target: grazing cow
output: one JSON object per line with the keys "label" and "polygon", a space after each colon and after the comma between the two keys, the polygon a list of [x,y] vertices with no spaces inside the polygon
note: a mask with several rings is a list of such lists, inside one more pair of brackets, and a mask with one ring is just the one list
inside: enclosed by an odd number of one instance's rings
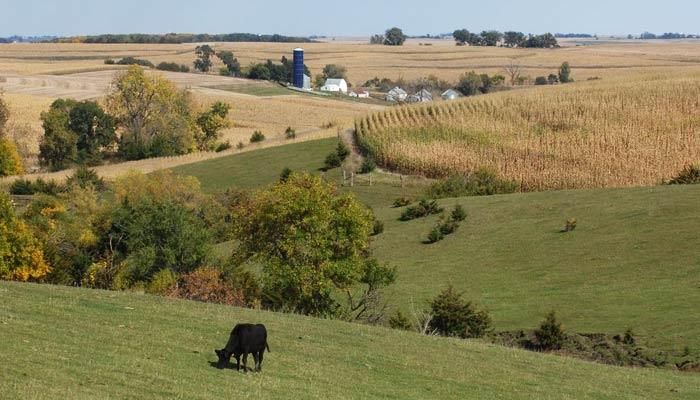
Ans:
{"label": "grazing cow", "polygon": [[248,354],[252,354],[255,362],[255,371],[261,371],[261,367],[263,359],[263,354],[266,349],[270,351],[267,341],[267,331],[264,325],[260,324],[255,325],[251,324],[236,324],[224,349],[214,350],[218,357],[217,368],[223,369],[227,366],[232,355],[237,359],[237,370],[240,370],[240,356],[243,355],[243,367],[245,372],[247,369],[247,360]]}

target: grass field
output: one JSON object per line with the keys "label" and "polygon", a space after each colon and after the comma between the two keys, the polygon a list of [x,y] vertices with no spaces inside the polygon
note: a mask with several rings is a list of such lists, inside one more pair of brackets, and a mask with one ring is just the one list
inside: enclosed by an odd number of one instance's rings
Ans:
{"label": "grass field", "polygon": [[[680,353],[686,345],[696,354],[700,353],[700,314],[696,306],[700,301],[700,248],[697,241],[697,227],[700,222],[700,210],[696,205],[700,192],[700,185],[649,188],[580,190],[465,198],[440,201],[448,209],[457,202],[465,207],[469,216],[457,232],[438,244],[426,245],[421,243],[437,221],[437,217],[407,222],[398,222],[401,210],[389,207],[398,196],[420,197],[425,185],[417,184],[402,188],[395,182],[379,180],[374,186],[360,185],[342,188],[355,193],[359,199],[370,206],[385,224],[385,232],[376,238],[373,245],[374,253],[379,259],[399,268],[398,281],[388,292],[390,306],[408,311],[412,303],[418,308],[449,284],[465,292],[466,297],[484,306],[491,312],[497,329],[506,330],[535,327],[548,311],[557,310],[567,329],[576,332],[621,333],[631,327],[646,344]],[[297,170],[316,171],[326,154],[333,150],[337,142],[333,139],[274,148],[193,164],[175,169],[177,173],[199,177],[206,191],[220,191],[227,187],[255,188],[275,181],[284,166]],[[566,235],[559,232],[568,218],[577,218],[580,227]],[[339,183],[339,170],[332,170],[325,177]]]}
{"label": "grass field", "polygon": [[[0,374],[0,391],[6,399],[90,398],[209,399],[234,398],[276,399],[302,398],[307,399],[610,399],[696,399],[700,394],[700,376],[659,370],[618,368],[490,345],[481,342],[428,337],[410,333],[317,319],[125,293],[0,282],[0,356],[4,362]],[[243,321],[263,322],[268,327],[271,352],[266,354],[262,373],[258,374],[215,369],[211,364],[217,360],[213,350],[224,345],[233,324]]]}

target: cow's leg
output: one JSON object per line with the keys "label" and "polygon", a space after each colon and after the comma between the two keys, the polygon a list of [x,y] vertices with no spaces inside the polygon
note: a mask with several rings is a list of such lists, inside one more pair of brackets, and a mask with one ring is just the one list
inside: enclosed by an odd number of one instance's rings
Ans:
{"label": "cow's leg", "polygon": [[236,354],[235,356],[237,363],[237,370],[240,371],[240,354]]}
{"label": "cow's leg", "polygon": [[261,370],[263,359],[264,350],[261,350],[259,353],[258,360],[258,364],[257,371],[259,371],[260,373]]}
{"label": "cow's leg", "polygon": [[252,353],[254,360],[254,371],[258,371],[259,365],[259,352],[255,351]]}
{"label": "cow's leg", "polygon": [[247,372],[247,363],[248,353],[243,353],[243,366],[244,372]]}

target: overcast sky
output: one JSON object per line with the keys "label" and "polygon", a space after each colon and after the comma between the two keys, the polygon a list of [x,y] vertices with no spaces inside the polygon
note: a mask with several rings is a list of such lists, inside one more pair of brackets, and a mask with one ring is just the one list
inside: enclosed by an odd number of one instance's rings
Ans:
{"label": "overcast sky", "polygon": [[614,34],[650,32],[659,33],[667,32],[700,33],[700,0],[588,0],[584,1],[536,0],[471,1],[467,0],[411,0],[391,1],[369,0],[333,1],[303,0],[209,0],[203,1],[151,0],[0,0],[0,36],[19,35],[76,35],[110,33],[161,33],[170,32],[215,33],[247,32],[254,33],[277,33],[291,35],[366,36],[397,25],[410,35],[450,32],[461,27],[478,32],[485,29],[516,30],[528,33],[563,32]]}

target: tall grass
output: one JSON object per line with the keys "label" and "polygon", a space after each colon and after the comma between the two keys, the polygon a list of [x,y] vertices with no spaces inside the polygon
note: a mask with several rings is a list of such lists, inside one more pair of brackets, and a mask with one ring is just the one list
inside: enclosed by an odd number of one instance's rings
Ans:
{"label": "tall grass", "polygon": [[686,75],[645,81],[598,82],[504,93],[430,105],[399,107],[386,111],[392,124],[378,124],[376,115],[371,115],[356,123],[357,135],[362,146],[373,155],[379,164],[389,169],[438,177],[459,173],[468,173],[482,167],[493,168],[501,177],[517,181],[523,191],[558,189],[654,185],[678,173],[686,165],[700,162],[700,81],[696,76]]}

